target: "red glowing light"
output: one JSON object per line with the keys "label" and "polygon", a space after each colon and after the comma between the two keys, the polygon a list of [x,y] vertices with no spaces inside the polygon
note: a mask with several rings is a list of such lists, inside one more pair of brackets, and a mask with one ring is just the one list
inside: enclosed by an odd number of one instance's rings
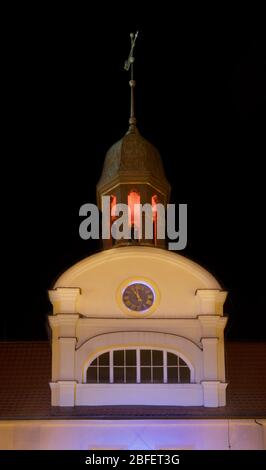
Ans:
{"label": "red glowing light", "polygon": [[116,196],[111,195],[110,198],[110,203],[111,219],[112,223],[116,218],[116,216],[114,215],[112,215],[113,208],[116,206],[116,202],[117,200]]}
{"label": "red glowing light", "polygon": [[139,230],[140,226],[140,208],[134,206],[140,204],[140,194],[135,191],[131,191],[128,195],[128,206],[130,211],[129,214],[129,225],[130,227],[135,226],[133,227]]}

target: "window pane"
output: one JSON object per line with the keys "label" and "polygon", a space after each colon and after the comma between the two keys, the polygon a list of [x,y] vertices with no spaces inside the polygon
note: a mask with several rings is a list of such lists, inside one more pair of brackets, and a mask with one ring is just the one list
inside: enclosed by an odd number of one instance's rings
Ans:
{"label": "window pane", "polygon": [[113,356],[114,365],[119,366],[123,366],[124,364],[124,350],[117,350],[119,351],[114,351]]}
{"label": "window pane", "polygon": [[140,353],[140,361],[141,365],[151,365],[151,350],[141,350]]}
{"label": "window pane", "polygon": [[124,383],[124,367],[114,367],[114,383]]}
{"label": "window pane", "polygon": [[99,370],[99,382],[102,383],[109,383],[109,367],[100,367]]}
{"label": "window pane", "polygon": [[176,365],[177,367],[178,363],[178,356],[172,353],[167,353],[167,365],[175,366]]}
{"label": "window pane", "polygon": [[89,365],[92,366],[96,366],[97,364],[97,358],[93,359],[95,360]]}
{"label": "window pane", "polygon": [[151,383],[151,368],[147,367],[141,367],[141,382],[144,383]]}
{"label": "window pane", "polygon": [[99,357],[99,365],[102,366],[109,366],[109,352],[105,353],[100,356]]}
{"label": "window pane", "polygon": [[168,367],[167,370],[168,383],[178,383],[178,367]]}
{"label": "window pane", "polygon": [[136,383],[136,367],[127,367],[126,370],[126,383]]}
{"label": "window pane", "polygon": [[180,375],[180,382],[183,383],[190,383],[190,369],[187,367],[180,367],[179,371]]}
{"label": "window pane", "polygon": [[153,382],[156,383],[163,383],[163,367],[153,367]]}
{"label": "window pane", "polygon": [[136,364],[136,350],[126,350],[126,365],[129,366],[135,366]]}
{"label": "window pane", "polygon": [[90,383],[97,383],[97,367],[90,366],[87,371],[87,382]]}
{"label": "window pane", "polygon": [[184,360],[179,357],[179,365],[183,366],[187,366],[187,365],[184,361]]}
{"label": "window pane", "polygon": [[163,366],[163,352],[161,351],[153,350],[152,353],[152,360],[153,366],[158,365]]}

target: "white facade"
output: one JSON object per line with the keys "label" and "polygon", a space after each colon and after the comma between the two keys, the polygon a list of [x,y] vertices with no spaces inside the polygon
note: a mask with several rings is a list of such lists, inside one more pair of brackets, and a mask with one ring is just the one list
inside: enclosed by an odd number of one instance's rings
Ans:
{"label": "white facade", "polygon": [[[226,293],[212,275],[195,263],[177,254],[153,247],[131,246],[111,249],[89,257],[73,266],[60,277],[49,294],[53,307],[53,316],[49,317],[52,334],[52,381],[50,385],[52,393],[52,406],[104,405],[163,405],[215,407],[224,406],[226,402],[226,385],[224,361],[224,339],[223,334],[227,319],[223,315],[223,305],[226,298]],[[86,376],[88,367],[97,357],[107,351],[133,349],[137,351],[144,349],[158,350],[175,354],[185,362],[190,370],[190,383],[122,383],[87,383]],[[132,312],[122,302],[123,289],[132,282],[146,283],[154,291],[154,304],[144,312]]]}
{"label": "white facade", "polygon": [[237,420],[115,420],[55,420],[30,421],[0,421],[0,449],[9,450],[13,449],[28,450],[61,450],[65,449],[74,450],[147,450],[242,450],[257,450],[266,449],[266,420],[256,420],[249,419]]}
{"label": "white facade", "polygon": [[[52,361],[51,400],[52,406],[146,405],[205,406],[208,417],[208,407],[223,407],[226,403],[226,385],[224,357],[224,329],[227,321],[223,314],[223,306],[226,295],[217,281],[206,270],[182,256],[156,248],[138,246],[111,249],[87,258],[66,271],[58,280],[49,294],[53,307],[53,314],[49,318],[52,331]],[[63,449],[86,450],[183,450],[260,450],[266,448],[266,419],[162,419],[110,419],[59,419],[51,417],[50,419],[4,420],[0,421],[0,450],[21,449],[40,450]],[[142,348],[146,350],[163,351],[163,358],[169,353],[175,354],[189,367],[190,378],[188,383],[132,383],[87,383],[87,371],[93,361],[107,350],[112,358],[113,351],[133,349],[139,358]],[[129,311],[121,301],[123,290],[130,282],[144,282],[152,287],[154,294],[154,305],[143,313]]]}

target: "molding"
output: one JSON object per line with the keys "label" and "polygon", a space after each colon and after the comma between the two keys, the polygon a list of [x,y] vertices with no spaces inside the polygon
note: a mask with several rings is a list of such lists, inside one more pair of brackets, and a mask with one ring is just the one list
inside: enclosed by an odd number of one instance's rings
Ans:
{"label": "molding", "polygon": [[219,406],[225,406],[226,404],[226,389],[228,385],[228,383],[224,382],[220,382],[219,387],[219,392],[218,390],[219,396]]}
{"label": "molding", "polygon": [[59,381],[55,382],[50,382],[50,386],[52,397],[52,406],[74,406],[75,404],[76,387],[77,383],[76,381]]}
{"label": "molding", "polygon": [[81,295],[81,290],[77,287],[56,287],[54,290],[48,290],[49,298],[53,306],[53,315],[60,314],[72,314],[77,313],[76,306],[78,297]]}
{"label": "molding", "polygon": [[204,406],[207,407],[218,407],[219,405],[219,389],[220,381],[209,380],[205,380],[201,382],[203,388]]}
{"label": "molding", "polygon": [[203,339],[202,338],[213,337],[221,337],[224,330],[227,323],[227,317],[221,317],[217,315],[200,315],[197,317],[201,327],[201,340]]}
{"label": "molding", "polygon": [[141,330],[134,331],[130,330],[118,330],[116,331],[112,331],[104,333],[100,333],[89,338],[88,338],[81,344],[76,348],[77,351],[90,341],[100,337],[112,334],[119,334],[130,333],[128,334],[140,333],[160,335],[166,335],[173,336],[177,338],[180,338],[187,341],[192,343],[195,346],[201,351],[203,349],[201,345],[200,345],[196,342],[184,336],[166,332],[161,331]]}
{"label": "molding", "polygon": [[49,316],[48,315],[49,322],[52,327],[62,325],[68,325],[66,326],[73,325],[79,318],[79,314],[55,314],[57,315]]}
{"label": "molding", "polygon": [[223,305],[227,296],[227,292],[220,289],[210,288],[212,289],[196,289],[195,296],[199,299],[201,312],[202,315],[216,315],[223,316]]}
{"label": "molding", "polygon": [[[202,337],[201,340],[202,345],[203,343],[208,344],[217,344],[219,340],[219,338],[215,336],[211,337]],[[203,348],[204,350],[204,347]]]}
{"label": "molding", "polygon": [[195,295],[199,297],[200,299],[205,300],[211,300],[215,299],[216,300],[222,290],[214,288],[208,289],[202,289],[202,288],[196,290]]}
{"label": "molding", "polygon": [[217,326],[220,321],[221,317],[217,315],[213,314],[203,315],[201,314],[197,316],[197,319],[203,324],[207,326]]}
{"label": "molding", "polygon": [[68,344],[75,342],[75,343],[77,342],[77,338],[76,337],[66,336],[68,337],[63,336],[59,336],[58,339],[60,341],[66,343],[70,343]]}
{"label": "molding", "polygon": [[49,316],[48,317],[49,324],[53,332],[53,339],[59,338],[62,337],[76,337],[76,329],[79,316],[78,314],[72,315],[74,314],[61,314],[57,315]]}

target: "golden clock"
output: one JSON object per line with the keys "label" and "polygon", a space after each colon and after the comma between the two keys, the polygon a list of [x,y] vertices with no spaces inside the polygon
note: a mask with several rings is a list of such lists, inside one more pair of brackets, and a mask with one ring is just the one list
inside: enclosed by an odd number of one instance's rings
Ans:
{"label": "golden clock", "polygon": [[124,305],[129,309],[133,311],[139,312],[143,312],[148,310],[152,306],[154,302],[154,293],[152,289],[148,285],[138,282],[140,283],[133,283],[129,285],[124,289],[122,297]]}

